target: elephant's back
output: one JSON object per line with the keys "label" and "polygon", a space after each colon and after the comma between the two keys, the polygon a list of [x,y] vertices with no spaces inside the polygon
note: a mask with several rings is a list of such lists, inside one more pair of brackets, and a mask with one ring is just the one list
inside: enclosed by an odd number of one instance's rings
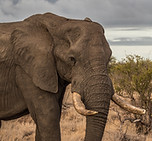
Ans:
{"label": "elephant's back", "polygon": [[22,21],[20,22],[16,22],[4,23],[0,23],[0,33],[7,33],[5,32],[11,33],[15,28],[19,27],[22,23]]}

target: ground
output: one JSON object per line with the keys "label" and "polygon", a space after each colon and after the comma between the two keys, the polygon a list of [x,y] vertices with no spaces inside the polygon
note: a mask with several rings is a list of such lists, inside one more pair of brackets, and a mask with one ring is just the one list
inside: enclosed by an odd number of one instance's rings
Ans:
{"label": "ground", "polygon": [[[106,127],[104,134],[103,141],[152,141],[152,134],[151,134],[147,136],[142,135],[138,135],[136,134],[134,124],[129,122],[130,121],[126,122],[122,125],[120,121],[118,115],[118,111],[121,115],[124,112],[116,105],[112,102],[111,102],[109,115]],[[72,103],[71,94],[67,92],[67,93],[64,98],[61,122],[61,129],[62,141],[83,141],[85,133],[85,117],[78,114],[75,110],[72,105]],[[35,131],[35,126],[34,122],[31,118],[29,114],[25,116],[15,120],[7,121],[2,121],[2,126],[0,130],[0,141],[34,141]]]}

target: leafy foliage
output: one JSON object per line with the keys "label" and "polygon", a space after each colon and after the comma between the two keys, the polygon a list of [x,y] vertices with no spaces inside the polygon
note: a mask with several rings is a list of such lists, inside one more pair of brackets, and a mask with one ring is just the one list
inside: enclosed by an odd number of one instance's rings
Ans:
{"label": "leafy foliage", "polygon": [[[147,114],[145,116],[141,116],[134,114],[134,118],[136,119],[140,119],[140,123],[142,124],[136,123],[138,132],[144,132],[145,134],[149,132],[152,128],[152,102],[151,98],[152,88],[152,61],[148,60],[150,59],[145,59],[137,55],[130,55],[126,57],[126,58],[119,62],[117,62],[115,58],[112,58],[110,64],[109,68],[109,72],[112,78],[115,90],[115,92],[122,96],[129,97],[134,104],[141,107],[147,110]],[[140,126],[140,130],[139,128]]]}

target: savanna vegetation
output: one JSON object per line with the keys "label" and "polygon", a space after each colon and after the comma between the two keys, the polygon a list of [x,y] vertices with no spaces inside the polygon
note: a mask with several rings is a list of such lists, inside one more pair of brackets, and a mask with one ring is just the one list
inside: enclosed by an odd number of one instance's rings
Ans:
{"label": "savanna vegetation", "polygon": [[[148,59],[143,58],[137,55],[128,55],[124,60],[119,61],[112,57],[109,66],[109,74],[113,82],[114,86],[115,92],[124,98],[129,102],[135,106],[144,108],[147,111],[145,115],[141,115],[133,114],[123,110],[112,102],[111,102],[108,120],[105,131],[103,141],[152,141],[152,94],[151,96],[152,90],[152,61]],[[76,113],[72,105],[72,101],[70,91],[70,85],[67,89],[64,99],[63,104],[62,116],[61,121],[61,132],[63,141],[69,140],[70,141],[83,141],[84,136],[85,132],[85,117],[80,115]],[[0,130],[0,141],[34,141],[35,129],[35,125],[30,116],[25,116],[15,120],[2,122],[2,127]]]}
{"label": "savanna vegetation", "polygon": [[139,134],[145,134],[145,135],[150,133],[152,129],[152,94],[151,96],[152,90],[152,61],[148,59],[143,58],[137,55],[130,55],[121,61],[117,62],[117,60],[113,57],[112,56],[111,61],[109,67],[109,72],[113,81],[115,92],[122,96],[126,98],[129,98],[131,103],[136,106],[144,108],[147,111],[145,115],[140,115],[127,113],[125,118],[124,116],[124,121],[127,120],[131,122],[136,124],[136,132]]}

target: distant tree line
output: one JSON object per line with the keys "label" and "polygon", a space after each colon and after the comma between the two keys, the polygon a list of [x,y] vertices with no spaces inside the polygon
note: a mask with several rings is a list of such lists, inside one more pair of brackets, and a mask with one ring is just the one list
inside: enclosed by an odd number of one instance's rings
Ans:
{"label": "distant tree line", "polygon": [[115,92],[121,96],[129,98],[131,103],[136,106],[146,109],[146,115],[142,115],[132,114],[128,113],[126,118],[130,120],[130,122],[136,123],[135,124],[137,133],[140,134],[142,133],[147,134],[152,130],[152,61],[148,59],[143,58],[137,55],[127,55],[126,58],[121,61],[117,61],[114,57],[111,58],[109,66],[109,73],[112,79],[114,86]]}

